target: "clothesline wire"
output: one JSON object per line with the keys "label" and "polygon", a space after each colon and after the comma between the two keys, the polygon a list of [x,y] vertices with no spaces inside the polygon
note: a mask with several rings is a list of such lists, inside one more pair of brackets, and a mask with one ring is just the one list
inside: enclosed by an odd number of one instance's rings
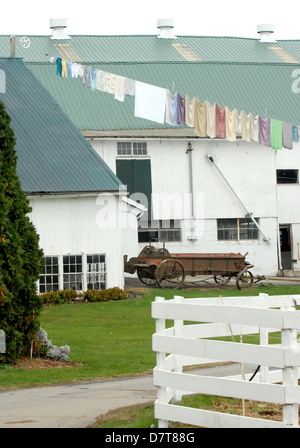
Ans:
{"label": "clothesline wire", "polygon": [[[135,116],[164,124],[164,122],[176,127],[183,125],[193,128],[195,133],[201,137],[220,138],[234,141],[241,136],[242,140],[258,142],[264,146],[271,147],[276,151],[283,148],[293,149],[293,143],[299,141],[300,133],[300,126],[295,125],[259,115],[254,116],[251,112],[247,114],[243,110],[239,113],[235,107],[231,112],[227,106],[220,107],[217,103],[211,104],[206,99],[202,104],[195,96],[191,101],[188,95],[181,96],[179,92],[172,94],[170,90],[98,69],[92,69],[87,63],[73,62],[60,58],[56,58],[56,77],[76,78],[80,75],[83,79],[83,84],[92,89],[114,94],[117,100],[124,101],[125,96],[135,96]],[[132,81],[135,85],[135,91],[126,92],[125,81]],[[100,72],[102,76],[101,81],[97,84],[97,77]],[[173,81],[171,91],[175,90],[175,81]],[[208,108],[215,108],[211,113]],[[265,108],[265,116],[267,113],[267,108]],[[208,123],[209,118],[212,122]]]}

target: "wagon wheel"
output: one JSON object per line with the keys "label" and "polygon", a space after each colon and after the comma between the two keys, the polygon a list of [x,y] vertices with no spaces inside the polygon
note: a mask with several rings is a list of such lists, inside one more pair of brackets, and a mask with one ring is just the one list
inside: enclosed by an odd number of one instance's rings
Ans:
{"label": "wagon wheel", "polygon": [[185,274],[184,269],[181,263],[176,260],[166,259],[161,262],[157,267],[154,274],[158,286],[164,289],[175,289],[179,288],[182,284],[185,278]]}
{"label": "wagon wheel", "polygon": [[253,284],[253,276],[251,272],[247,270],[243,270],[238,273],[236,280],[236,284],[238,288],[238,289],[242,289],[251,287]]}
{"label": "wagon wheel", "polygon": [[150,272],[144,269],[137,268],[137,275],[140,281],[146,285],[149,286],[154,286],[156,283],[156,281],[154,277],[154,273],[155,267],[153,267],[152,270],[152,272]]}
{"label": "wagon wheel", "polygon": [[216,283],[222,286],[224,286],[228,284],[231,279],[231,276],[229,275],[214,275],[214,279]]}

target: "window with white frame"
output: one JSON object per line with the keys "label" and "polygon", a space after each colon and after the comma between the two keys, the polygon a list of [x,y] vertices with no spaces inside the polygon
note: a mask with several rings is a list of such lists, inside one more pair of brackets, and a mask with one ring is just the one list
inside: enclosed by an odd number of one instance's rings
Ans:
{"label": "window with white frame", "polygon": [[106,262],[104,254],[99,255],[98,253],[93,255],[87,255],[87,289],[94,289],[98,290],[106,288]]}
{"label": "window with white frame", "polygon": [[140,243],[159,242],[172,242],[181,241],[181,225],[180,220],[172,220],[154,220],[150,222],[140,222],[138,229],[138,240]]}
{"label": "window with white frame", "polygon": [[117,155],[120,156],[143,156],[147,155],[147,142],[129,142],[123,141],[125,142],[117,142]]}
{"label": "window with white frame", "polygon": [[49,257],[43,257],[44,264],[42,272],[39,278],[39,292],[42,293],[52,291],[57,291],[59,288],[59,269],[58,256],[53,256]]}
{"label": "window with white frame", "polygon": [[67,289],[82,290],[83,288],[83,272],[82,255],[64,255],[63,258],[63,290]]}
{"label": "window with white frame", "polygon": [[43,293],[51,291],[54,292],[61,289],[73,289],[81,292],[83,288],[90,289],[106,289],[106,254],[84,254],[82,255],[48,256],[44,257],[44,266],[42,272],[39,277],[39,282],[38,287],[39,293]]}
{"label": "window with white frame", "polygon": [[[218,240],[233,240],[237,241],[242,240],[255,240],[259,239],[259,233],[258,229],[254,223],[250,218],[239,218],[235,219],[217,219],[217,232]],[[255,218],[255,219],[259,225],[259,218]]]}

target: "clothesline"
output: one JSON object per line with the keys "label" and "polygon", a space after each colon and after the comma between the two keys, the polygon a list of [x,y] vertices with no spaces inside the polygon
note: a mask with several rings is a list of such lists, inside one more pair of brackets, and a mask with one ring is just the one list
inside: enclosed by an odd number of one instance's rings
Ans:
{"label": "clothesline", "polygon": [[182,96],[179,92],[172,94],[169,89],[164,88],[93,68],[57,57],[56,62],[56,77],[64,77],[69,79],[81,77],[83,85],[93,90],[97,90],[114,95],[115,100],[123,102],[127,96],[135,97],[134,113],[135,117],[147,119],[162,124],[166,123],[174,127],[187,126],[194,129],[195,134],[201,137],[218,138],[234,141],[240,139],[250,142],[258,142],[263,145],[272,148],[276,151],[283,148],[293,149],[293,142],[299,142],[300,134],[300,126],[270,118],[264,118],[259,115],[247,114],[243,111],[239,113],[236,108],[231,111],[227,106],[220,108],[218,104],[211,105],[208,101],[200,102],[195,96],[192,100],[186,94]]}

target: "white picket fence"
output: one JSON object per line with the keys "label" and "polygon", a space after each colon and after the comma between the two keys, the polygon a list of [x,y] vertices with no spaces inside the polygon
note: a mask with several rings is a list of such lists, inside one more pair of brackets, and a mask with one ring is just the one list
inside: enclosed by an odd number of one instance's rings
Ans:
{"label": "white picket fence", "polygon": [[[156,418],[160,428],[167,428],[169,421],[185,423],[202,427],[221,428],[254,428],[263,427],[267,428],[298,427],[298,407],[300,400],[300,388],[297,381],[300,376],[300,345],[297,340],[300,323],[300,311],[296,311],[295,306],[300,304],[300,295],[286,296],[269,296],[265,294],[250,297],[229,297],[186,299],[176,295],[171,301],[158,296],[152,306],[152,316],[156,321],[156,332],[153,336],[153,349],[156,353],[157,365],[153,371],[154,385],[157,386],[158,395],[154,406]],[[182,395],[198,393],[228,397],[271,403],[283,405],[283,421],[275,421],[203,410],[179,405]],[[250,374],[244,376],[241,368],[241,374],[231,377],[222,377],[206,376],[188,370],[183,371],[184,366],[196,366],[219,362],[245,363],[261,367],[254,379],[249,381]],[[258,344],[243,343],[243,336],[250,334],[257,335]],[[276,344],[269,344],[269,334],[276,332],[282,333]],[[166,328],[166,319],[175,321],[171,328]],[[215,340],[228,335],[230,340]]]}

